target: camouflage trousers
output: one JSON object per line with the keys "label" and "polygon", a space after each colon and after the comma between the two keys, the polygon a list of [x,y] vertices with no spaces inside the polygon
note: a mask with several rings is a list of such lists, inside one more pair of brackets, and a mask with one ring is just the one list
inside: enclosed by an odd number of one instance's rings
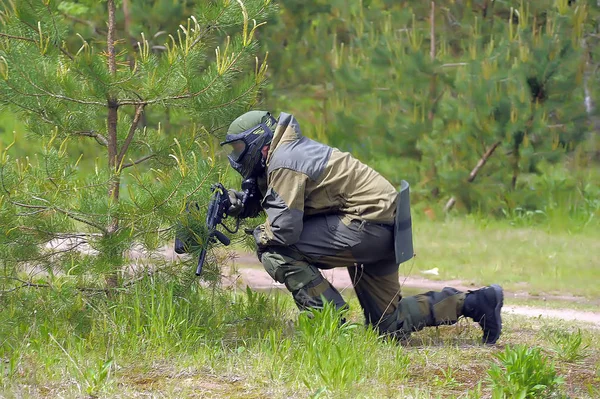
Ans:
{"label": "camouflage trousers", "polygon": [[381,333],[404,337],[424,327],[455,323],[462,313],[465,294],[453,288],[448,287],[439,292],[431,291],[421,294],[403,298],[400,291],[399,268],[395,262],[392,226],[349,220],[339,215],[318,215],[306,219],[299,242],[289,247],[275,246],[267,247],[262,256],[263,266],[273,279],[286,285],[300,309],[320,308],[324,305],[323,300],[333,302],[337,308],[345,307],[346,303],[340,294],[321,274],[320,269],[346,267],[364,314],[366,323],[375,326]]}

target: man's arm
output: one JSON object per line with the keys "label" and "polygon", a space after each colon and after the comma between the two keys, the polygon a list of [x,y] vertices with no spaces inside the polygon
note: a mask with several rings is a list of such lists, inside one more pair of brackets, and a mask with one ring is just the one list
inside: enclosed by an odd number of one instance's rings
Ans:
{"label": "man's arm", "polygon": [[293,245],[299,240],[303,227],[305,191],[308,175],[289,169],[281,168],[272,172],[269,179],[270,183],[263,201],[262,205],[267,215],[267,222],[256,229],[254,236],[259,246],[280,245]]}

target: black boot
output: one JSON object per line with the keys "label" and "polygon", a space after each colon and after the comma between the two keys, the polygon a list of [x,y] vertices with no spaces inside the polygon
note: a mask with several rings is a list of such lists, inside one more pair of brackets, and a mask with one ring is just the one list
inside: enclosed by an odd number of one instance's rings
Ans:
{"label": "black boot", "polygon": [[498,285],[493,285],[474,291],[469,291],[466,296],[463,308],[463,316],[468,317],[479,323],[483,330],[483,343],[488,344],[495,344],[501,333],[502,328],[501,313],[501,309],[503,305],[503,289]]}

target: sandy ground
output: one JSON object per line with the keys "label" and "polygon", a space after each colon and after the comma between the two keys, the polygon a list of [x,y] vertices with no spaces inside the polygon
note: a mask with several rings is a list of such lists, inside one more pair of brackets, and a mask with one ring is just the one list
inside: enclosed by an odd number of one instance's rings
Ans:
{"label": "sandy ground", "polygon": [[[244,253],[238,252],[222,270],[234,270],[223,277],[223,285],[243,287],[247,286],[259,290],[280,289],[285,291],[285,286],[274,281],[264,270],[261,264],[253,253]],[[600,329],[600,300],[598,303],[599,312],[584,311],[566,308],[562,309],[552,309],[530,306],[507,305],[503,307],[503,313],[534,317],[551,318],[588,323]],[[439,290],[448,286],[465,291],[479,288],[459,280],[443,281],[433,280],[420,276],[410,275],[412,276],[400,276],[400,282],[403,289],[413,292],[418,291]],[[346,269],[323,270],[324,276],[343,294],[353,292],[352,284]],[[77,239],[68,238],[63,240],[54,240],[45,246],[49,251],[62,251],[72,249],[91,255],[95,252],[85,243]],[[132,248],[127,255],[131,260],[129,271],[134,273],[138,267],[138,260],[147,258],[139,248]],[[168,261],[174,261],[181,256],[175,254],[172,246],[164,246],[154,255]],[[538,297],[532,297],[526,292],[505,292],[505,297],[509,298],[530,299],[541,299]],[[554,296],[548,295],[543,299],[578,302],[582,302],[581,298],[566,295],[560,296]]]}

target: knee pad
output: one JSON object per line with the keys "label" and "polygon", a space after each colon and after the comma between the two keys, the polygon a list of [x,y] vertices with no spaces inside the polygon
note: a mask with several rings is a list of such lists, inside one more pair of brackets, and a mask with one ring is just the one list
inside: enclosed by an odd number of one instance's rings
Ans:
{"label": "knee pad", "polygon": [[263,266],[269,275],[277,282],[285,284],[289,291],[295,291],[300,289],[309,284],[321,276],[319,270],[307,262],[298,258],[271,251],[262,254],[262,262]]}

